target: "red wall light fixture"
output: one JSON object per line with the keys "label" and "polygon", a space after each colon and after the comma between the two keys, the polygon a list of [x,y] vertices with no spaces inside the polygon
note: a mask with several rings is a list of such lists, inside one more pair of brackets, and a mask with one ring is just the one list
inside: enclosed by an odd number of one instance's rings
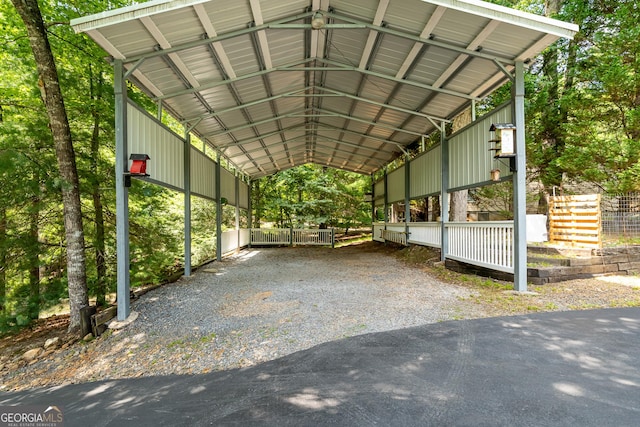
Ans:
{"label": "red wall light fixture", "polygon": [[130,168],[130,174],[133,176],[146,176],[144,177],[150,176],[146,172],[147,164],[147,160],[150,160],[150,157],[146,154],[131,154],[129,159],[133,161]]}
{"label": "red wall light fixture", "polygon": [[124,177],[124,187],[131,187],[131,176],[140,177],[149,177],[150,175],[146,173],[147,167],[147,160],[150,160],[150,157],[146,154],[131,154],[129,158],[132,162],[128,172],[125,172]]}

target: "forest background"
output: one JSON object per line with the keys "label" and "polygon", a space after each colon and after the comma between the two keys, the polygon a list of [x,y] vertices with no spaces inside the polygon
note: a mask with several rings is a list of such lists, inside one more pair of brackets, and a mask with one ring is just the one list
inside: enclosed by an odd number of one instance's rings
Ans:
{"label": "forest background", "polygon": [[[124,0],[79,0],[61,3],[44,0],[2,0],[0,8],[0,333],[25,325],[46,313],[48,307],[70,300],[72,314],[93,298],[103,305],[115,287],[115,205],[113,72],[102,50],[84,35],[75,35],[68,24],[70,19],[136,3]],[[546,196],[553,191],[562,191],[569,184],[585,184],[612,194],[640,191],[640,7],[637,0],[503,0],[496,3],[578,24],[581,29],[573,41],[559,40],[531,64],[526,78],[528,180],[537,184],[539,210],[544,213]],[[293,227],[307,225],[350,228],[371,225],[371,206],[363,200],[371,185],[371,177],[308,165],[253,182],[254,225],[267,223]],[[131,271],[132,287],[162,281],[182,268],[183,214],[182,194],[136,180],[130,191]],[[67,237],[63,199],[69,193],[70,181],[65,176],[51,122],[51,109],[41,89],[44,83],[19,5],[30,5],[38,8],[43,20],[42,31],[53,54],[70,132],[78,179],[79,205],[84,241],[80,251],[71,252]],[[215,204],[195,197],[192,202],[193,262],[198,264],[215,256]],[[489,109],[510,95],[507,85],[485,101],[481,108]],[[69,263],[82,256],[85,274],[69,279]],[[157,108],[130,86],[130,97],[153,112]],[[488,187],[475,197],[489,201],[497,196],[498,186]],[[222,217],[225,227],[234,227],[234,209],[226,206]],[[164,118],[167,125],[176,126],[168,116]],[[247,215],[244,211],[241,226],[246,226]]]}

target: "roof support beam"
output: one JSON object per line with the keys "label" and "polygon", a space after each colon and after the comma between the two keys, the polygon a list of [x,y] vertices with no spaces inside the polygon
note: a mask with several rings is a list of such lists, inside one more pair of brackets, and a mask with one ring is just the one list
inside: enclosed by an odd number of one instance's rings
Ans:
{"label": "roof support beam", "polygon": [[[335,138],[320,135],[316,135],[316,143],[321,143],[322,141],[326,141],[338,144],[347,146],[353,148],[359,149],[376,153],[381,152],[378,149],[359,145],[358,144],[340,140]],[[301,136],[297,137],[287,140],[290,141],[294,141],[300,138],[304,138],[308,136],[306,134]],[[406,153],[403,147],[399,146],[400,145],[394,143],[388,142],[389,143],[397,146],[402,152]]]}
{"label": "roof support beam", "polygon": [[470,95],[463,93],[445,89],[405,79],[399,78],[381,73],[362,69],[340,63],[335,61],[323,59],[316,59],[320,62],[337,67],[346,71],[351,71],[358,72],[365,75],[376,77],[386,80],[408,85],[453,96],[471,100],[471,99],[480,100]]}
{"label": "roof support beam", "polygon": [[[185,122],[189,122],[198,119],[204,119],[218,116],[235,111],[245,109],[254,106],[284,98],[288,97],[295,96],[301,92],[311,89],[313,87],[307,87],[299,89],[293,91],[282,94],[260,99],[251,102],[243,103],[244,104],[209,113],[184,119]],[[305,96],[303,93],[297,96]]]}
{"label": "roof support beam", "polygon": [[[369,35],[362,54],[359,66],[362,69],[366,69],[369,62],[371,56],[374,51],[375,42],[378,37],[378,33],[376,31],[370,30]],[[385,14],[389,4],[389,0],[380,0],[373,20],[373,24],[377,26],[381,26],[383,22],[383,18]]]}
{"label": "roof support beam", "polygon": [[[414,62],[425,45],[422,43],[416,41],[396,75],[397,78],[404,79],[413,63]],[[438,6],[431,16],[420,35],[420,38],[425,39],[429,39],[433,30],[440,21],[446,10],[443,6]]]}
{"label": "roof support beam", "polygon": [[[364,136],[360,133],[322,123],[318,123],[318,132],[327,131],[339,132],[360,137]],[[261,138],[267,138],[272,136],[279,135],[299,129],[303,132],[313,131],[317,129],[306,128],[300,129],[307,125],[304,123],[284,129],[261,135]],[[244,140],[218,146],[218,149],[224,152],[229,148],[238,147],[242,145],[257,142],[255,136]],[[367,135],[364,139],[380,142],[384,144],[390,144],[398,147],[401,151],[404,149],[402,144],[389,140]],[[246,154],[262,150],[262,148],[244,151],[245,155]],[[279,146],[283,143],[277,143],[273,144],[269,144],[268,147]],[[321,135],[318,135],[318,138],[327,138]],[[345,141],[340,141],[343,143],[349,143]],[[305,135],[300,135],[299,137],[307,136]]]}
{"label": "roof support beam", "polygon": [[[432,122],[436,126],[436,121],[439,122],[446,119],[444,119],[423,113],[413,110],[379,102],[375,101],[359,96],[352,95],[344,92],[331,89],[326,87],[318,88],[323,91],[330,92],[335,95],[374,105],[388,109],[409,114],[412,115],[425,118]],[[325,95],[315,95],[318,96],[327,96]]]}
{"label": "roof support beam", "polygon": [[319,109],[320,114],[314,114],[315,117],[338,117],[359,122],[362,123],[375,126],[375,127],[417,136],[422,136],[423,134],[419,132],[416,132],[405,129],[399,128],[380,122],[373,122],[369,120],[334,112],[329,110],[323,109]]}
{"label": "roof support beam", "polygon": [[[126,63],[136,62],[142,58],[151,58],[190,49],[212,43],[226,40],[256,32],[268,29],[273,25],[283,24],[288,22],[297,21],[313,16],[313,11],[293,15],[267,23],[250,27],[240,30],[233,31],[213,37],[209,37],[204,39],[192,41],[176,45],[161,52],[149,53],[139,55],[135,55],[128,58],[123,58],[123,62]],[[83,30],[76,28],[76,32]]]}
{"label": "roof support beam", "polygon": [[[289,70],[290,68],[299,66],[317,60],[314,58],[309,58],[291,63],[284,66],[275,68],[262,70],[254,73],[251,73],[226,80],[217,81],[201,85],[197,88],[192,88],[165,94],[155,98],[154,100],[163,100],[179,96],[191,94],[195,92],[201,91],[231,84],[239,81],[262,76],[270,73],[274,71],[282,71]],[[305,71],[299,68],[293,70],[300,71]]]}

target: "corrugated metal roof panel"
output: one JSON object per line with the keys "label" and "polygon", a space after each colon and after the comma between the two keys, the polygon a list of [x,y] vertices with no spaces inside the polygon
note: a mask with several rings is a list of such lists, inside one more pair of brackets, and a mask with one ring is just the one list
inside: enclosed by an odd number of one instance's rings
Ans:
{"label": "corrugated metal roof panel", "polygon": [[[474,0],[277,0],[246,2],[215,0],[156,0],[72,21],[75,30],[88,32],[113,58],[124,60],[126,69],[142,59],[131,77],[145,92],[160,100],[177,119],[194,126],[193,132],[249,175],[257,177],[310,161],[365,173],[373,172],[402,153],[402,148],[435,129],[433,122],[410,112],[419,110],[432,116],[432,120],[448,120],[476,96],[485,94],[505,77],[492,60],[499,59],[508,69],[514,61],[527,59],[561,36],[570,37],[577,30],[576,26]],[[318,5],[325,17],[325,26],[318,30],[310,29],[311,16]]]}

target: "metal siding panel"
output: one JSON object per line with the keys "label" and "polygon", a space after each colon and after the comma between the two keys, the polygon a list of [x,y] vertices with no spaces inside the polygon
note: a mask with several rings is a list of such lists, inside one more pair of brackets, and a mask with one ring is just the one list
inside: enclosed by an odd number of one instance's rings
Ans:
{"label": "metal siding panel", "polygon": [[389,193],[388,198],[388,202],[391,203],[400,201],[404,200],[405,196],[405,166],[401,166],[401,167],[388,174],[388,178],[387,189]]}
{"label": "metal siding panel", "polygon": [[127,106],[128,122],[127,131],[128,153],[148,154],[150,158],[147,168],[147,172],[152,180],[182,190],[184,189],[184,140],[134,105],[130,103]]}
{"label": "metal siding panel", "polygon": [[249,190],[249,186],[246,182],[242,181],[240,181],[239,190],[239,196],[238,207],[242,209],[248,209]]}
{"label": "metal siding panel", "polygon": [[374,184],[374,196],[376,200],[384,200],[384,181],[385,180],[381,179]]}
{"label": "metal siding panel", "polygon": [[191,147],[191,168],[190,172],[191,182],[191,193],[214,200],[216,199],[215,188],[215,162],[203,153],[194,147]]}
{"label": "metal siding panel", "polygon": [[452,136],[449,140],[450,164],[450,189],[473,186],[490,181],[490,170],[499,168],[503,177],[509,175],[508,159],[501,162],[493,158],[493,152],[488,150],[492,146],[487,142],[490,138],[489,129],[492,123],[511,123],[511,106],[507,105],[496,111],[482,117],[471,126]]}
{"label": "metal siding panel", "polygon": [[410,171],[411,191],[409,196],[413,199],[440,192],[441,190],[441,168],[440,164],[441,158],[441,146],[438,145],[415,159],[411,162]]}
{"label": "metal siding panel", "polygon": [[234,174],[222,168],[221,173],[221,197],[226,198],[229,204],[235,205],[235,178]]}

